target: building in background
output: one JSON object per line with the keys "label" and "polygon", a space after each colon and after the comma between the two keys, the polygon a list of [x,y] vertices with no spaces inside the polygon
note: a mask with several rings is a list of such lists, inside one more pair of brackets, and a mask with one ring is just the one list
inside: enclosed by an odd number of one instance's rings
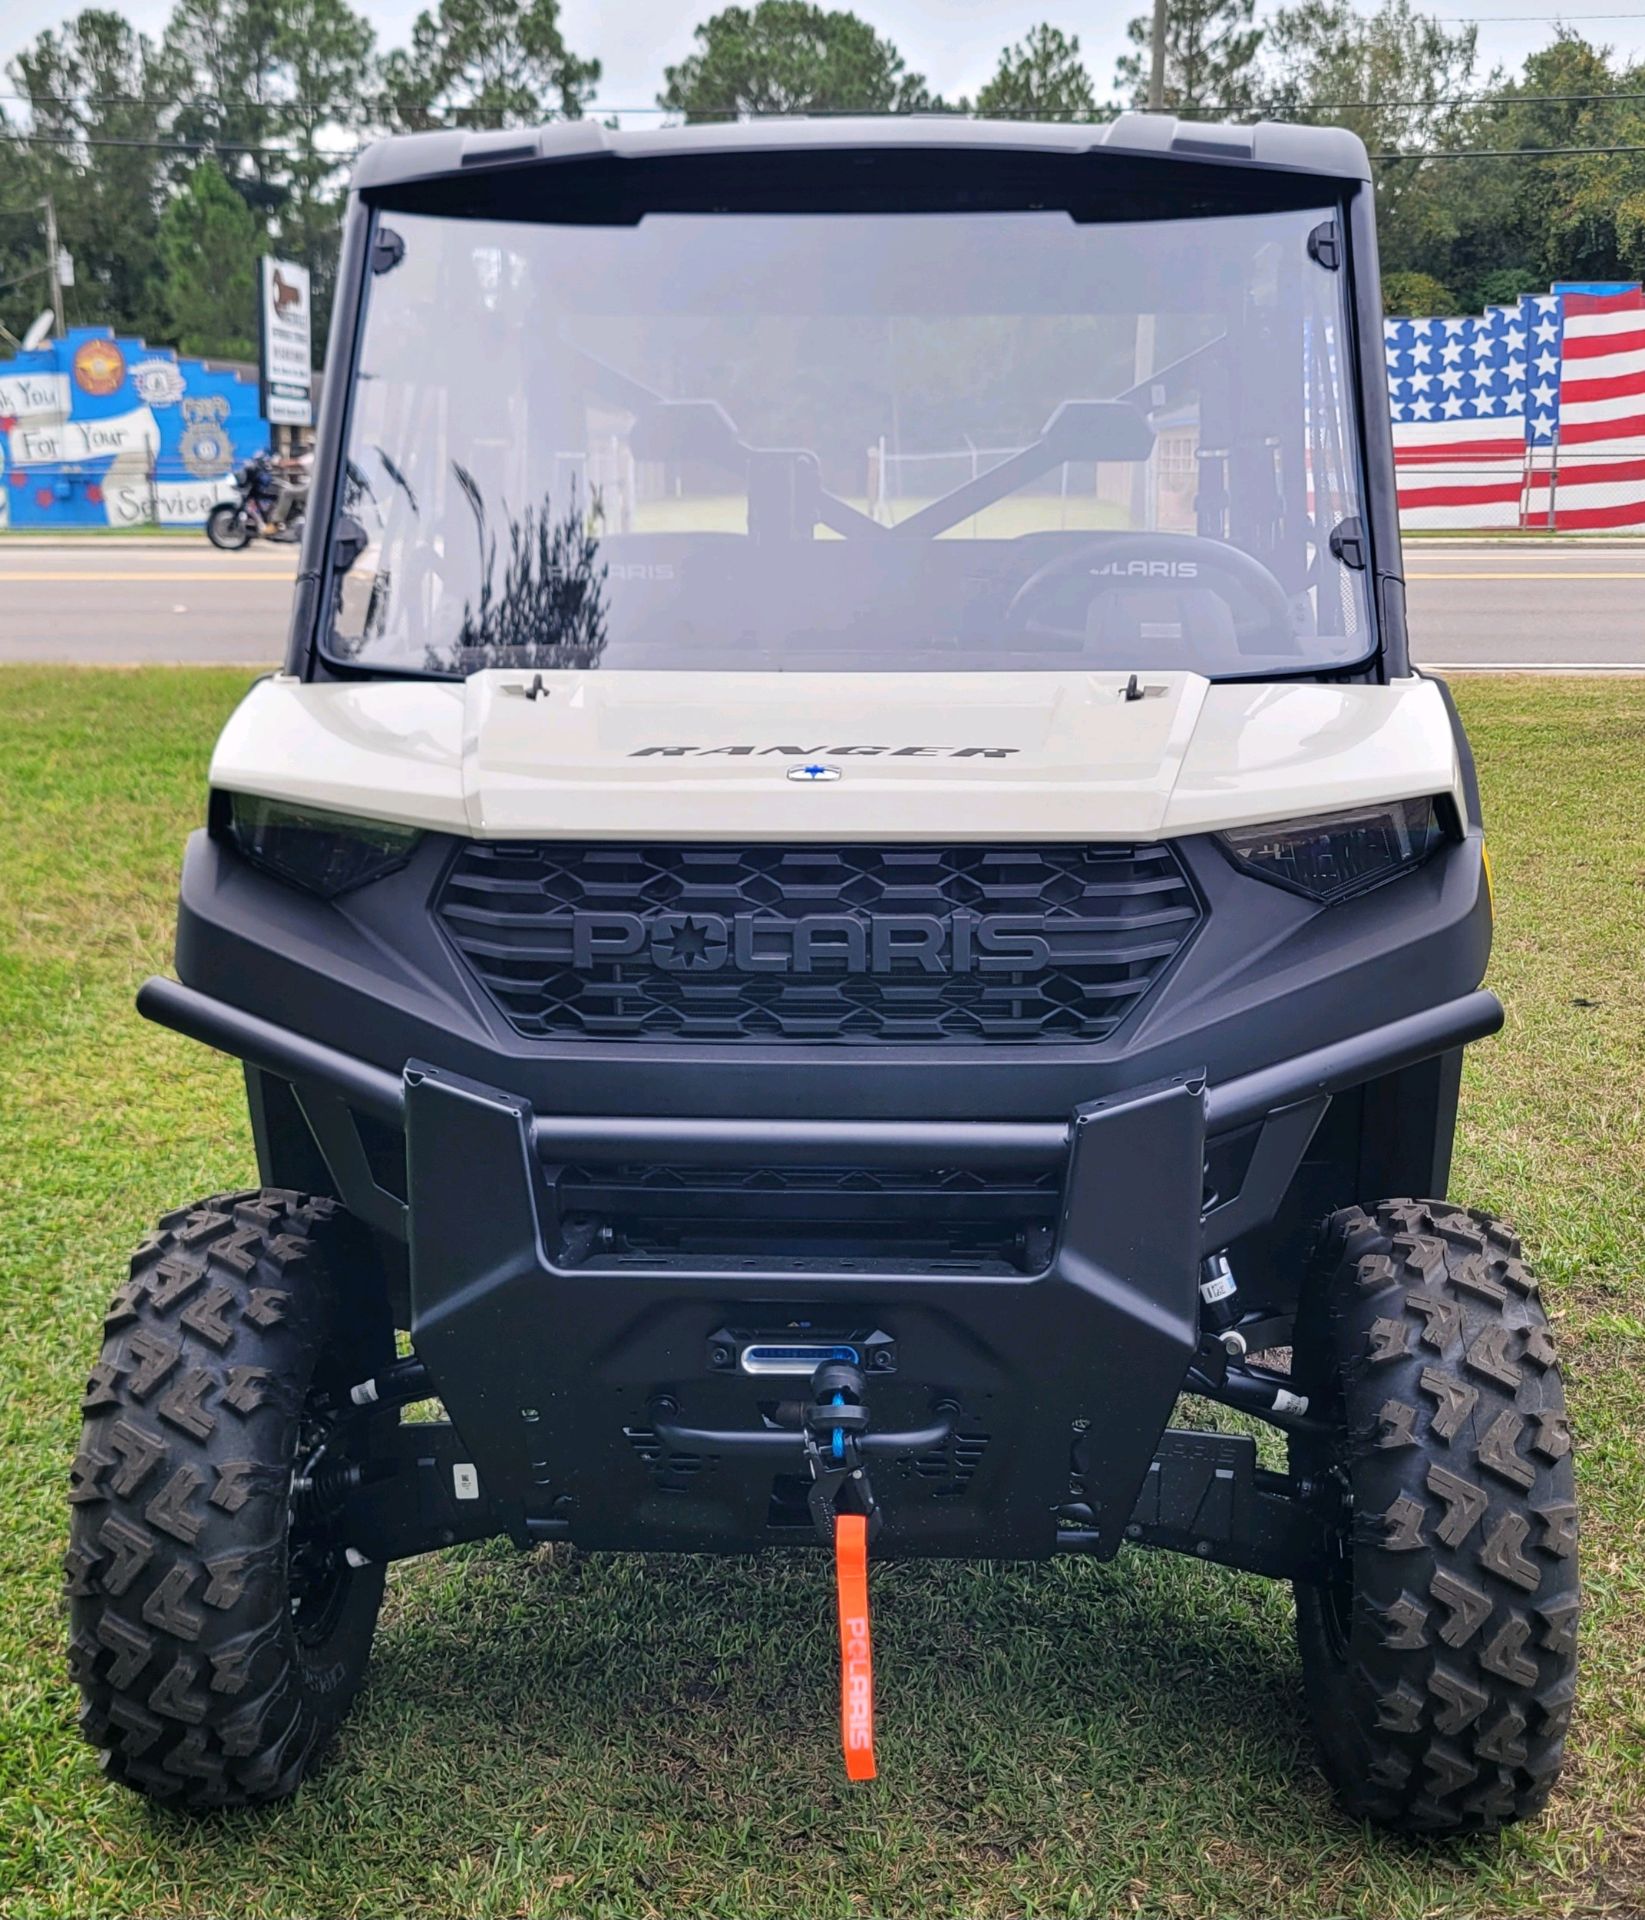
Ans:
{"label": "building in background", "polygon": [[98,328],[73,328],[65,337],[0,364],[0,450],[4,463],[4,484],[0,486],[0,527],[54,529],[79,526],[201,525],[213,504],[230,495],[233,468],[270,443],[255,374],[207,363]]}

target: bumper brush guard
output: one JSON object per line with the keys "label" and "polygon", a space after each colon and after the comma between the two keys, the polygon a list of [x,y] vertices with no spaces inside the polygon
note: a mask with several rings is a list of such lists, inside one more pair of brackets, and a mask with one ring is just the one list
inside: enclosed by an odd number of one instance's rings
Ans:
{"label": "bumper brush guard", "polygon": [[[750,1396],[771,1383],[702,1368],[704,1332],[726,1323],[893,1325],[898,1366],[874,1378],[871,1428],[844,1414],[833,1426],[884,1469],[877,1545],[885,1552],[1036,1557],[1069,1549],[1109,1556],[1129,1536],[1263,1571],[1292,1573],[1316,1546],[1320,1528],[1255,1467],[1254,1444],[1242,1437],[1165,1434],[1177,1394],[1223,1384],[1201,1373],[1200,1262],[1272,1215],[1332,1094],[1496,1031],[1502,1008],[1483,990],[1214,1087],[1191,1075],[1086,1103],[1060,1122],[791,1121],[539,1115],[522,1098],[415,1061],[398,1076],[172,982],[153,979],[138,998],[146,1015],[290,1081],[305,1100],[336,1100],[406,1131],[408,1204],[388,1210],[409,1245],[412,1339],[453,1426],[401,1430],[425,1490],[461,1462],[484,1490],[479,1500],[414,1493],[361,1505],[362,1550],[382,1558],[498,1531],[522,1540],[570,1537],[589,1547],[740,1551],[806,1537],[811,1437],[792,1409],[766,1404],[750,1424]],[[1056,1249],[1043,1271],[885,1271],[881,1264],[762,1258],[615,1258],[557,1267],[547,1250],[560,1243],[544,1162],[630,1160],[654,1154],[703,1165],[807,1163],[1064,1170]],[[985,1418],[990,1441],[961,1499],[920,1498],[914,1463]],[[1202,1211],[1206,1139],[1258,1127],[1241,1188]],[[791,1475],[794,1513],[776,1513],[773,1482]],[[1070,1452],[1077,1438],[1083,1498],[1070,1510]]]}

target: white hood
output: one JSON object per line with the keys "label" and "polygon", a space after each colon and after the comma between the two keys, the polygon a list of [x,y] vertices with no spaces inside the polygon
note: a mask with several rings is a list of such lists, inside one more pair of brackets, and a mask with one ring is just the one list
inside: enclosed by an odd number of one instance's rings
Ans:
{"label": "white hood", "polygon": [[280,675],[256,685],[224,731],[211,767],[213,785],[476,836],[690,840],[1150,839],[1459,789],[1455,744],[1439,688],[1418,678],[1383,687],[1314,684],[1219,685],[1178,673],[1033,673],[811,675],[490,671],[460,683],[391,680],[306,684]]}

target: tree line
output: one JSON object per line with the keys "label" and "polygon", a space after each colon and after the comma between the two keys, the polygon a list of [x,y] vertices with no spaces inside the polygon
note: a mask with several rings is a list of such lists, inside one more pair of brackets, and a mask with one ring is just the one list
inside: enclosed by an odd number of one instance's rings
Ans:
{"label": "tree line", "polygon": [[[16,335],[47,302],[40,203],[49,194],[75,271],[68,316],[228,359],[253,353],[255,260],[270,249],[310,267],[322,324],[330,303],[347,166],[358,147],[378,132],[519,125],[598,112],[599,58],[566,42],[556,0],[443,0],[417,17],[407,46],[385,49],[350,0],[178,0],[162,34],[149,38],[114,11],[90,7],[10,61],[0,118],[0,325]],[[1565,28],[1514,73],[1480,67],[1474,26],[1444,23],[1399,0],[1361,12],[1346,0],[1297,0],[1257,19],[1254,0],[1168,0],[1164,105],[1182,115],[1345,124],[1363,136],[1375,162],[1386,306],[1396,312],[1458,313],[1566,278],[1638,279],[1645,274],[1645,71]],[[726,6],[696,28],[691,54],[664,72],[657,108],[689,122],[778,113],[934,112],[1094,121],[1147,98],[1151,14],[1135,18],[1110,85],[1098,86],[1074,35],[1046,22],[1006,49],[976,99],[943,99],[866,20],[804,0]]]}

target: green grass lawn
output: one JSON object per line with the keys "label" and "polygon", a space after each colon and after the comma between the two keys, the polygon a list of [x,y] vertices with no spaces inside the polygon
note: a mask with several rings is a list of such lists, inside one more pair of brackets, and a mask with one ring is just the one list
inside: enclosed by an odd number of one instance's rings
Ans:
{"label": "green grass lawn", "polygon": [[896,1914],[1447,1915],[1638,1912],[1645,1903],[1645,1030],[1645,680],[1465,680],[1458,689],[1486,784],[1501,917],[1492,981],[1509,1005],[1508,1032],[1470,1055],[1455,1191],[1514,1216],[1541,1264],[1570,1372],[1585,1510],[1585,1672],[1567,1780],[1545,1818],[1498,1841],[1419,1847],[1340,1819],[1311,1763],[1285,1589],[1182,1561],[1128,1552],[1113,1564],[888,1564],[876,1574],[882,1780],[848,1791],[837,1760],[831,1588],[818,1556],[724,1561],[471,1549],[395,1570],[368,1689],[326,1772],[283,1808],[205,1822],[164,1814],[106,1786],[74,1728],[57,1591],[80,1387],[127,1249],[161,1208],[254,1178],[240,1086],[231,1064],[137,1020],[130,999],[141,976],[166,966],[181,839],[201,815],[209,743],[249,676],[221,671],[0,670],[0,1308],[0,1910],[7,1915]]}

